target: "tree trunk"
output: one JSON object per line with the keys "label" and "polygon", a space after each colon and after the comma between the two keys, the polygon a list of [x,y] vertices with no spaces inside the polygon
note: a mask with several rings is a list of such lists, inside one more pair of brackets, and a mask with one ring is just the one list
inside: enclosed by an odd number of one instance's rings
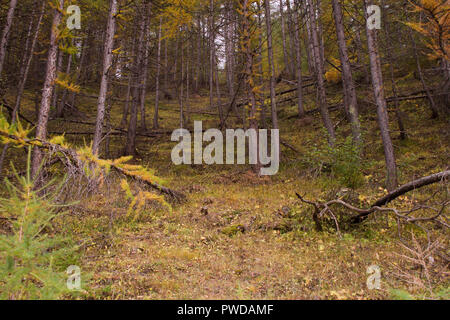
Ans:
{"label": "tree trunk", "polygon": [[290,42],[291,61],[290,64],[291,65],[290,72],[290,76],[291,80],[296,78],[295,71],[295,65],[296,61],[295,56],[296,56],[295,49],[295,34],[293,16],[292,18],[293,13],[291,9],[291,7],[290,0],[286,0],[287,10],[288,23],[288,27]]}
{"label": "tree trunk", "polygon": [[[35,31],[32,39],[29,48],[25,50],[22,64],[20,74],[21,75],[20,80],[17,91],[16,99],[12,115],[11,123],[14,124],[16,120],[17,114],[19,113],[20,109],[21,102],[24,90],[32,60],[35,46],[38,37],[43,16],[44,15],[46,2],[44,0],[42,3],[42,8],[38,19],[36,25]],[[4,162],[8,148],[8,143],[4,147],[0,156],[0,176],[2,171]],[[32,26],[33,22],[29,25]]]}
{"label": "tree trunk", "polygon": [[159,114],[159,108],[160,88],[160,84],[161,62],[161,48],[162,26],[162,18],[160,18],[160,22],[159,26],[158,37],[157,59],[157,66],[155,95],[155,107],[153,123],[153,128],[157,130],[159,126],[158,122]]}
{"label": "tree trunk", "polygon": [[[378,121],[382,138],[386,163],[387,173],[386,187],[390,191],[394,190],[398,185],[397,170],[393,146],[389,130],[389,122],[386,104],[380,58],[377,45],[377,36],[376,29],[369,30],[368,24],[366,24],[366,29],[370,62],[372,82],[377,109]],[[367,7],[369,2],[368,0],[364,0],[364,10],[367,21]]]}
{"label": "tree trunk", "polygon": [[424,79],[420,61],[419,56],[417,50],[417,46],[413,36],[412,32],[410,28],[409,33],[413,45],[413,49],[417,67],[418,75],[424,90],[426,93],[430,106],[432,113],[432,118],[434,119],[439,117],[439,114],[438,109],[431,93]]}
{"label": "tree trunk", "polygon": [[300,34],[299,27],[300,29],[299,14],[299,5],[298,0],[295,0],[295,4],[296,10],[294,10],[294,18],[295,36],[294,41],[296,53],[296,67],[297,89],[298,112],[299,118],[303,118],[305,114],[303,103],[303,90],[302,67],[301,53],[300,40]]}
{"label": "tree trunk", "polygon": [[287,70],[289,74],[293,74],[292,65],[289,61],[289,56],[287,51],[286,36],[286,26],[284,8],[283,0],[279,0],[280,14],[281,33],[282,37],[283,55],[284,60],[285,70]]}
{"label": "tree trunk", "polygon": [[[60,118],[63,117],[64,111],[67,95],[67,89],[64,89],[62,97],[57,109],[57,112],[56,117]],[[70,53],[67,58],[66,75],[69,75],[71,69],[72,61],[72,56]]]}
{"label": "tree trunk", "polygon": [[333,11],[339,48],[339,52],[342,69],[342,79],[343,83],[345,100],[348,104],[346,108],[351,123],[353,138],[355,145],[360,146],[361,144],[361,128],[357,104],[357,97],[350,64],[347,48],[344,30],[343,17],[341,6],[339,0],[332,0]]}
{"label": "tree trunk", "polygon": [[143,50],[143,44],[145,29],[145,20],[143,16],[138,14],[136,19],[140,19],[138,40],[137,47],[136,57],[133,68],[133,74],[135,79],[133,89],[133,98],[127,135],[127,139],[124,152],[124,155],[136,155],[136,142],[137,120],[138,113],[139,93],[139,73],[141,69],[142,64]]}
{"label": "tree trunk", "polygon": [[213,0],[210,0],[209,15],[209,71],[209,92],[210,98],[209,96],[210,104],[210,109],[213,110],[214,106],[214,99],[213,95],[214,83],[214,60],[215,62],[214,55],[215,51],[214,49],[215,45],[214,18],[214,5]]}
{"label": "tree trunk", "polygon": [[274,129],[278,129],[278,125],[277,106],[276,102],[275,81],[275,67],[273,54],[272,39],[272,25],[270,7],[270,0],[264,0],[267,35],[268,58],[270,71],[270,86],[271,106],[271,110],[272,126]]}
{"label": "tree trunk", "polygon": [[148,12],[146,18],[146,23],[145,40],[144,49],[143,66],[141,72],[141,79],[140,84],[141,88],[140,95],[141,93],[140,102],[141,124],[141,128],[143,131],[147,131],[146,125],[145,108],[145,103],[146,91],[148,75],[148,66],[150,34],[150,24],[151,6],[150,2]]}
{"label": "tree trunk", "polygon": [[[384,34],[386,38],[387,42],[391,44],[391,47],[386,47],[386,56],[389,64],[390,72],[390,76],[392,89],[392,93],[394,98],[395,112],[396,117],[400,133],[400,139],[404,140],[408,137],[405,129],[404,124],[400,110],[400,107],[398,99],[398,91],[395,79],[394,68],[394,63],[392,55],[392,51],[393,41],[390,35],[391,34],[390,25],[388,17],[387,10],[383,8],[383,16],[385,16],[385,23]],[[385,1],[382,1],[382,7],[385,8]]]}
{"label": "tree trunk", "polygon": [[11,0],[10,2],[9,9],[7,15],[5,24],[3,29],[2,36],[0,42],[0,80],[3,69],[4,62],[6,54],[6,48],[9,37],[12,24],[15,10],[17,5],[17,0]]}
{"label": "tree trunk", "polygon": [[108,18],[105,41],[103,56],[103,66],[102,75],[98,100],[97,107],[97,111],[96,124],[94,136],[93,141],[92,151],[94,155],[98,155],[99,151],[99,146],[102,139],[102,134],[104,121],[105,111],[105,104],[108,87],[108,81],[110,69],[112,65],[113,48],[114,44],[115,26],[115,22],[117,11],[117,0],[111,0]]}
{"label": "tree trunk", "polygon": [[[58,48],[58,28],[61,22],[62,16],[62,11],[64,7],[64,0],[59,0],[59,8],[54,9],[49,48],[47,60],[46,74],[39,111],[36,129],[36,139],[46,139],[47,133],[47,127],[50,108],[50,104],[54,86],[54,82],[56,78],[56,64]],[[37,175],[42,159],[42,155],[41,150],[36,146],[33,151],[32,170],[31,169],[33,178]]]}
{"label": "tree trunk", "polygon": [[330,145],[334,145],[335,137],[334,127],[329,116],[328,107],[326,99],[326,94],[324,80],[324,74],[323,65],[321,61],[320,46],[318,35],[317,25],[316,18],[313,4],[310,2],[313,0],[309,0],[308,4],[309,14],[311,21],[312,31],[311,29],[314,52],[316,75],[317,81],[318,99],[318,103],[321,113],[322,118],[324,125],[328,132],[328,139]]}

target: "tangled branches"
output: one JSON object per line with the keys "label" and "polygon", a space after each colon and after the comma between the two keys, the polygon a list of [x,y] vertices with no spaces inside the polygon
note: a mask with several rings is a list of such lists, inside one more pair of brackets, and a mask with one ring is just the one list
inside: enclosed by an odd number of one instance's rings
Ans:
{"label": "tangled branches", "polygon": [[[333,206],[341,206],[356,214],[349,219],[354,223],[358,223],[363,221],[371,214],[377,212],[389,214],[393,214],[397,221],[399,227],[401,221],[413,224],[419,227],[427,234],[428,242],[431,242],[428,230],[419,223],[425,222],[432,222],[445,228],[450,228],[449,222],[445,212],[450,202],[448,199],[438,205],[438,207],[434,207],[427,205],[419,205],[407,210],[400,210],[396,208],[382,207],[402,195],[412,190],[438,182],[444,182],[450,176],[450,170],[445,171],[415,180],[402,186],[385,196],[377,200],[370,208],[366,209],[358,208],[340,199],[336,199],[325,202],[309,201],[296,192],[296,194],[300,201],[314,207],[313,218],[316,225],[316,230],[323,231],[321,220],[327,214],[334,222],[338,233],[340,234],[340,228],[336,215],[333,211]],[[430,216],[415,216],[413,214],[422,210],[426,210],[434,213]]]}

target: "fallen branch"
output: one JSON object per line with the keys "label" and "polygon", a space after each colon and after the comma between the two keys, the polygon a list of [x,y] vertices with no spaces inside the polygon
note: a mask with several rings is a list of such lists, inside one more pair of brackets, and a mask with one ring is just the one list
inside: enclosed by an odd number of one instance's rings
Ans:
{"label": "fallen branch", "polygon": [[[64,163],[75,165],[75,166],[80,173],[84,172],[84,167],[85,161],[82,160],[76,150],[68,148],[42,140],[36,138],[32,139],[21,138],[17,136],[0,131],[0,135],[9,139],[17,141],[18,145],[31,146],[37,147],[51,151]],[[151,182],[137,175],[117,164],[112,161],[107,164],[113,169],[122,174],[133,179],[151,187],[156,190],[173,198],[178,201],[184,200],[185,196],[183,193],[162,186],[155,182]],[[95,159],[99,161],[104,161],[99,159]]]}
{"label": "fallen branch", "polygon": [[[351,217],[351,221],[354,223],[362,222],[367,216],[375,212],[392,213],[398,218],[409,223],[413,223],[427,221],[435,221],[444,226],[450,229],[450,225],[441,219],[438,219],[444,212],[450,201],[445,201],[440,210],[434,208],[421,206],[405,211],[401,211],[394,208],[382,208],[387,204],[402,195],[414,190],[428,185],[446,180],[450,176],[450,171],[448,170],[418,179],[403,185],[375,202],[370,208],[366,209],[359,208],[338,199],[333,200],[326,202],[318,202],[307,200],[297,192],[296,195],[302,202],[314,207],[313,219],[316,225],[318,232],[322,230],[320,219],[326,214],[330,215],[335,222],[337,230],[339,231],[339,226],[336,217],[330,207],[334,205],[340,205],[357,214],[356,216]],[[411,216],[411,213],[422,209],[429,209],[435,212],[435,215],[430,217],[415,217]]]}

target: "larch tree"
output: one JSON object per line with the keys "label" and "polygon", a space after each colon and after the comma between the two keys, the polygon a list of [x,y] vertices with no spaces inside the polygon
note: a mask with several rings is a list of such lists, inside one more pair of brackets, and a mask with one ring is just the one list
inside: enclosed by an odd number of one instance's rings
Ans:
{"label": "larch tree", "polygon": [[108,80],[111,69],[113,57],[114,38],[116,26],[116,18],[118,7],[117,0],[111,0],[110,5],[107,23],[103,59],[102,77],[101,80],[97,106],[97,113],[95,130],[92,147],[93,154],[98,155],[100,143],[102,139],[105,111],[105,105],[108,88]]}
{"label": "larch tree", "polygon": [[[64,5],[64,0],[59,0],[59,7],[53,8],[53,19],[51,29],[50,42],[48,51],[47,64],[44,85],[42,92],[42,96],[39,109],[37,125],[36,126],[36,138],[39,139],[45,140],[47,136],[47,129],[50,107],[52,95],[54,91],[54,85],[56,78],[58,43],[58,39],[60,32],[60,25],[62,20]],[[33,178],[38,173],[42,158],[41,150],[36,146],[33,151],[33,156],[31,170]]]}
{"label": "larch tree", "polygon": [[[389,120],[386,103],[380,57],[378,50],[377,37],[377,32],[375,28],[371,28],[370,23],[366,22],[366,30],[369,54],[371,75],[373,89],[375,101],[377,108],[378,123],[380,128],[383,145],[387,172],[386,181],[386,186],[389,191],[394,190],[398,184],[397,169],[393,145],[389,129]],[[372,1],[364,0],[364,5],[366,20],[369,18],[367,10]]]}
{"label": "larch tree", "polygon": [[356,91],[349,59],[345,35],[342,10],[340,0],[332,0],[333,11],[339,48],[339,53],[342,69],[342,78],[344,93],[344,99],[345,105],[351,124],[353,137],[355,144],[359,146],[361,145],[361,128],[357,103]]}

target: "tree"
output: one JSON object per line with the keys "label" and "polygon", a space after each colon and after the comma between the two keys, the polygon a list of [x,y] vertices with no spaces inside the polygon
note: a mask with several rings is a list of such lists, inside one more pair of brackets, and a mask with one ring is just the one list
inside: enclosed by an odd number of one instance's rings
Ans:
{"label": "tree", "polygon": [[17,5],[17,0],[11,0],[10,2],[9,9],[7,15],[5,24],[3,29],[2,36],[0,42],[0,79],[3,70],[3,66],[5,58],[6,52],[6,48],[8,41],[12,24],[15,10]]}
{"label": "tree", "polygon": [[[42,6],[36,25],[34,34],[32,38],[31,43],[29,50],[25,50],[24,54],[21,68],[20,73],[21,77],[18,85],[16,99],[13,111],[12,112],[12,117],[11,122],[14,124],[16,121],[17,115],[19,112],[23,94],[28,77],[29,71],[31,64],[36,43],[39,33],[43,16],[45,11],[46,2],[42,0]],[[2,153],[0,157],[0,175],[3,168],[4,161],[8,148],[8,144],[6,144],[3,149]],[[31,34],[31,28],[33,24],[31,20],[28,35],[29,37]]]}
{"label": "tree", "polygon": [[[54,8],[53,13],[53,20],[51,29],[50,42],[48,53],[45,79],[39,111],[36,129],[36,139],[45,139],[47,135],[47,128],[51,99],[54,89],[54,83],[56,79],[56,68],[58,45],[58,38],[60,33],[59,29],[62,18],[62,12],[64,8],[64,0],[58,0],[59,7]],[[31,170],[33,177],[37,174],[42,158],[41,150],[35,146],[33,153],[33,157]]]}
{"label": "tree", "polygon": [[265,12],[266,25],[267,33],[267,42],[268,56],[270,72],[270,87],[271,107],[272,125],[274,129],[278,129],[278,124],[277,109],[275,87],[275,67],[273,54],[272,39],[272,25],[270,7],[270,0],[264,0]]}
{"label": "tree", "polygon": [[105,104],[108,87],[108,80],[111,69],[112,63],[114,40],[117,9],[117,0],[110,0],[110,7],[108,16],[103,57],[103,65],[99,96],[97,106],[97,113],[96,124],[92,148],[93,154],[98,155],[100,143],[102,139],[102,135],[105,113]]}
{"label": "tree", "polygon": [[[368,46],[370,62],[371,75],[375,101],[377,108],[378,121],[381,133],[383,144],[387,173],[386,182],[386,186],[389,191],[393,190],[398,186],[397,169],[393,146],[389,130],[389,121],[386,104],[380,58],[377,43],[377,34],[376,29],[370,29],[368,22],[366,28]],[[372,3],[368,0],[364,0],[365,15],[368,19],[367,7]]]}
{"label": "tree", "polygon": [[344,96],[344,100],[346,108],[352,128],[353,139],[356,145],[361,145],[361,128],[357,103],[357,98],[347,48],[343,20],[341,5],[339,0],[332,0],[333,11],[339,48],[339,52],[342,69]]}
{"label": "tree", "polygon": [[321,53],[319,37],[318,24],[316,16],[317,16],[317,12],[313,2],[315,0],[308,0],[307,5],[309,17],[311,21],[312,31],[311,29],[312,36],[312,40],[314,52],[314,63],[316,72],[316,76],[318,95],[318,102],[323,122],[326,129],[328,133],[329,143],[331,145],[333,145],[336,138],[335,135],[334,127],[331,121],[328,109],[328,106],[326,98],[326,92],[324,78],[324,68],[321,57]]}

